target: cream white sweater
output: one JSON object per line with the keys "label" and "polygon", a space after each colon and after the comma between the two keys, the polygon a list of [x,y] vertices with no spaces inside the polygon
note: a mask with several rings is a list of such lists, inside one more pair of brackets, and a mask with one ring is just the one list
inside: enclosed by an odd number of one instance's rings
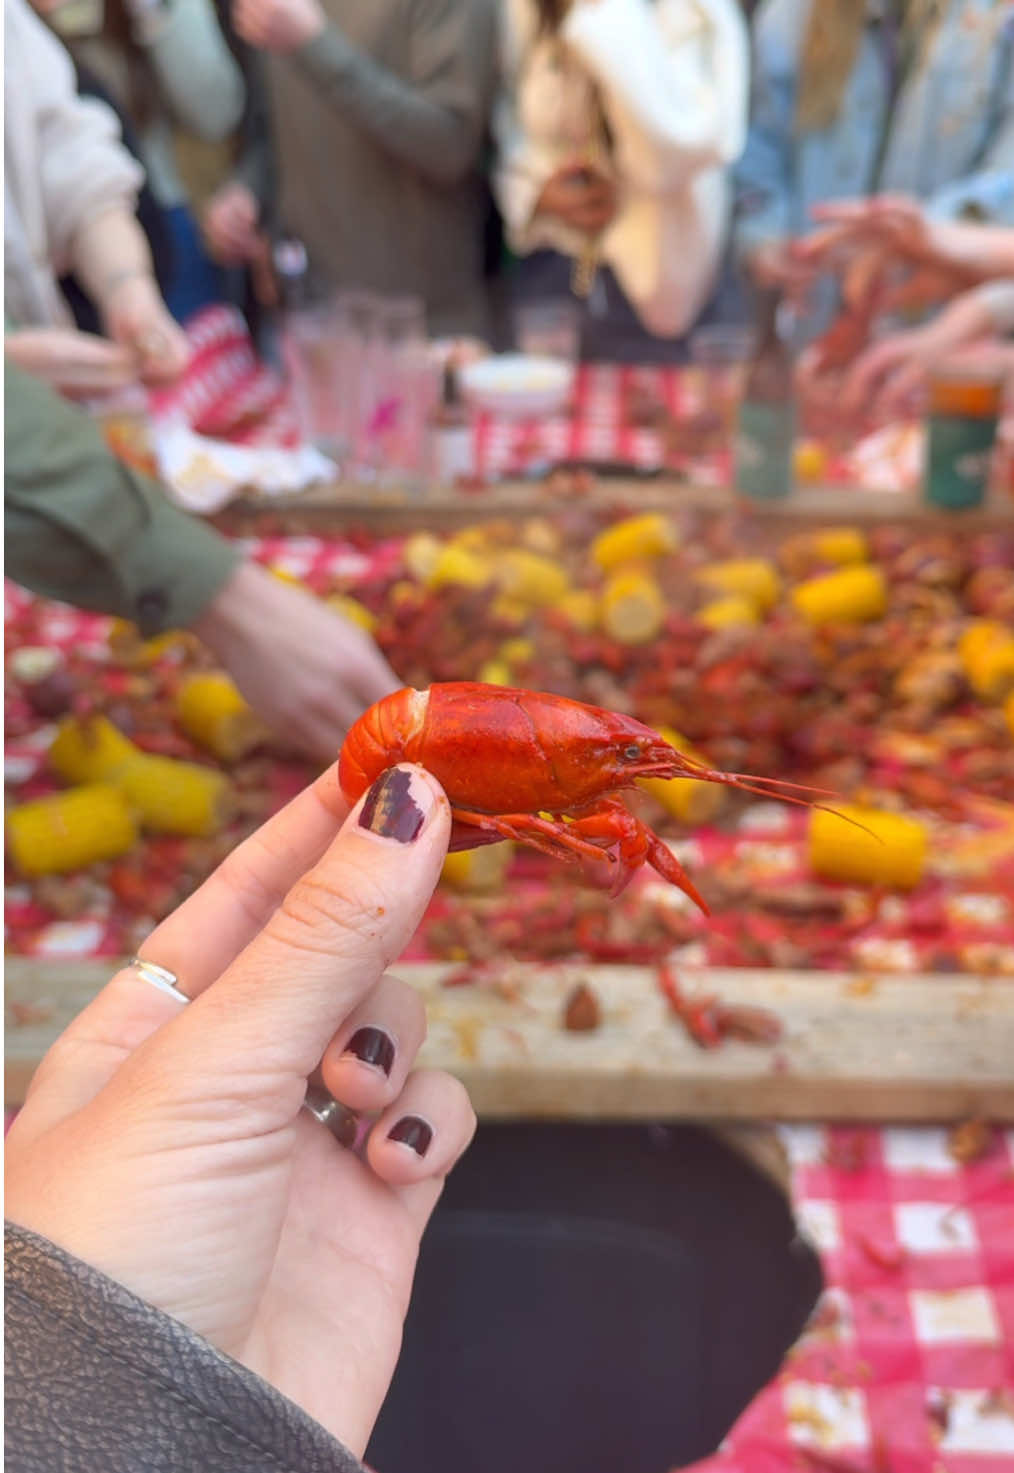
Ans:
{"label": "cream white sweater", "polygon": [[749,84],[748,36],[737,0],[574,0],[557,37],[539,36],[533,0],[504,0],[502,37],[503,83],[493,122],[499,157],[493,179],[512,248],[522,255],[546,246],[574,256],[585,242],[558,219],[533,213],[546,179],[559,167],[585,151],[594,127],[596,95],[612,139],[611,165],[619,189],[620,209],[601,241],[601,258],[611,267],[644,325],[659,336],[679,335],[691,325],[708,298],[724,247],[729,215],[728,166],[738,157],[745,143]]}
{"label": "cream white sweater", "polygon": [[32,11],[26,0],[4,0],[5,51],[5,319],[12,326],[73,326],[73,319],[56,281],[71,265],[74,238],[81,227],[113,207],[125,206],[132,213],[144,174],[119,140],[119,125],[113,112],[101,102],[77,97],[74,69],[64,48]]}

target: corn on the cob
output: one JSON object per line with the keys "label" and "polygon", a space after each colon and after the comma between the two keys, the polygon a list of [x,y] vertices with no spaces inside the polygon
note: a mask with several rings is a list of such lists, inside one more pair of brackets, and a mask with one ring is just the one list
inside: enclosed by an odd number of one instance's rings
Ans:
{"label": "corn on the cob", "polygon": [[153,832],[200,838],[216,833],[230,820],[234,812],[234,796],[231,783],[224,773],[199,764],[174,760],[166,757],[140,754],[122,768],[112,780],[125,796],[143,829]]}
{"label": "corn on the cob", "polygon": [[756,604],[750,600],[739,595],[730,595],[723,598],[711,601],[696,611],[695,617],[697,621],[713,629],[719,629],[739,625],[754,625],[760,622]]}
{"label": "corn on the cob", "polygon": [[103,715],[82,719],[71,716],[61,722],[48,753],[48,762],[53,771],[66,782],[76,784],[100,782],[117,773],[125,764],[140,755],[136,746]]}
{"label": "corn on the cob", "polygon": [[624,564],[645,561],[675,550],[679,544],[676,531],[670,520],[661,513],[648,513],[624,519],[612,525],[597,536],[591,547],[592,560],[604,571],[610,571]]}
{"label": "corn on the cob", "polygon": [[1014,636],[1006,626],[994,620],[975,620],[963,632],[959,645],[959,653],[966,676],[976,694],[988,700],[1001,699],[1010,691],[1014,691]]}
{"label": "corn on the cob", "polygon": [[553,560],[523,548],[510,548],[501,553],[495,563],[495,577],[503,593],[509,598],[534,607],[543,607],[557,604],[567,593],[569,585],[567,576],[563,569]]}
{"label": "corn on the cob", "polygon": [[475,893],[487,893],[496,891],[502,883],[513,855],[513,844],[501,843],[469,850],[455,851],[447,854],[444,861],[441,878],[446,885],[454,890]]}
{"label": "corn on the cob", "polygon": [[494,581],[494,565],[487,556],[478,554],[462,547],[449,544],[440,549],[429,571],[423,580],[428,588],[436,590],[448,585],[457,585],[480,590]]}
{"label": "corn on the cob", "polygon": [[562,598],[557,606],[559,612],[576,628],[584,632],[590,632],[597,626],[599,617],[599,600],[591,590],[579,589],[568,593]]}
{"label": "corn on the cob", "polygon": [[435,566],[442,550],[442,544],[433,534],[426,532],[419,532],[408,538],[403,548],[402,555],[404,566],[413,577],[421,582],[427,581]]}
{"label": "corn on the cob", "polygon": [[105,784],[92,784],[21,804],[8,811],[6,818],[7,848],[12,860],[25,875],[35,876],[69,872],[97,862],[116,858],[128,852],[137,841],[137,829],[126,798],[118,788]]}
{"label": "corn on the cob", "polygon": [[[729,789],[717,784],[691,778],[678,778],[672,779],[649,778],[639,780],[638,787],[647,792],[669,813],[681,822],[692,825],[707,823],[716,816],[727,800]],[[658,729],[665,740],[687,756],[702,761],[706,760],[686,740],[681,734],[668,727]]]}
{"label": "corn on the cob", "polygon": [[601,601],[601,617],[603,628],[614,639],[621,643],[633,645],[646,642],[656,637],[662,628],[666,610],[662,593],[649,573],[639,568],[624,568],[613,574],[603,590]]}
{"label": "corn on the cob", "polygon": [[192,675],[182,683],[177,696],[176,706],[177,716],[184,731],[200,746],[223,761],[232,762],[239,760],[265,740],[266,730],[229,677],[223,672],[200,672]]}
{"label": "corn on the cob", "polygon": [[840,528],[829,528],[816,532],[813,537],[813,543],[816,554],[822,561],[844,566],[867,561],[869,554],[868,542],[864,533],[856,528],[842,527]]}
{"label": "corn on the cob", "polygon": [[491,658],[482,663],[478,672],[477,679],[485,684],[509,687],[512,683],[510,669],[506,662],[497,658]]}
{"label": "corn on the cob", "polygon": [[696,570],[694,576],[697,581],[722,593],[738,595],[751,601],[761,614],[767,613],[777,602],[781,592],[781,580],[773,563],[764,558],[741,558],[706,564]]}
{"label": "corn on the cob", "polygon": [[813,810],[809,817],[809,850],[811,867],[816,874],[827,879],[904,889],[915,887],[922,875],[927,851],[927,831],[915,820],[902,814],[848,805],[838,805],[838,811]]}
{"label": "corn on the cob", "polygon": [[887,589],[883,573],[878,567],[863,564],[848,567],[804,581],[792,590],[792,601],[799,613],[812,625],[862,622],[882,617],[887,607]]}

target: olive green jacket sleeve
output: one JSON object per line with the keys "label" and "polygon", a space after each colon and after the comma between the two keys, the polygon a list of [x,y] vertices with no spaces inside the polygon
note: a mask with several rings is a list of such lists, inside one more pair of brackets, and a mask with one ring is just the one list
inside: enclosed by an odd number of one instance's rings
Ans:
{"label": "olive green jacket sleeve", "polygon": [[229,578],[241,555],[226,539],[174,506],[155,481],[124,466],[109,451],[100,431],[87,415],[54,394],[46,385],[7,362],[5,366],[5,539],[7,575],[40,595],[57,598],[84,609],[120,616],[136,622],[145,636],[191,624]]}

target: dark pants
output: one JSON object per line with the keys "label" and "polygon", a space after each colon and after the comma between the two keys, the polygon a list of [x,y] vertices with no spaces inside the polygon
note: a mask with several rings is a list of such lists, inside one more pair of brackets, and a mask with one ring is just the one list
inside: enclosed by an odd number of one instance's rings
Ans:
{"label": "dark pants", "polygon": [[[609,267],[600,269],[596,296],[601,310],[594,312],[591,302],[583,304],[581,327],[581,359],[588,361],[652,364],[680,364],[688,361],[690,336],[696,328],[721,322],[739,322],[747,319],[741,285],[728,265],[721,274],[712,297],[690,332],[679,338],[660,338],[650,333],[640,322]],[[508,292],[512,306],[569,297],[572,266],[570,258],[549,249],[536,251],[508,267]]]}
{"label": "dark pants", "polygon": [[797,1238],[789,1204],[774,1183],[706,1131],[684,1126],[509,1124],[483,1126],[449,1183],[423,1244],[401,1361],[366,1458],[381,1473],[650,1473],[661,1473],[712,1452],[753,1395],[772,1377],[812,1310],[822,1283],[815,1254]]}

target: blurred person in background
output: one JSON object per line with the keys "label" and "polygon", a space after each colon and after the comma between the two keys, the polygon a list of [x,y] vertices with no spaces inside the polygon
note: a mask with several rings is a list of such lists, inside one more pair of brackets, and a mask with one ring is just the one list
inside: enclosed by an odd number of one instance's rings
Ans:
{"label": "blurred person in background", "polygon": [[[115,115],[100,101],[79,97],[68,53],[23,0],[9,0],[5,7],[5,352],[10,360],[72,398],[114,393],[139,379],[166,382],[181,373],[189,357],[186,340],[167,308],[155,279],[149,243],[134,214],[144,172],[120,143]],[[79,331],[58,279],[72,273],[96,308],[106,336]]]}
{"label": "blurred person in background", "polygon": [[922,201],[933,216],[1014,222],[1014,13],[1004,0],[763,0],[754,17],[754,91],[747,147],[737,169],[736,254],[750,276],[762,284],[795,288],[809,281],[808,269],[795,262],[788,242],[810,229],[812,209],[822,202],[890,192],[906,194]]}
{"label": "blurred person in background", "polygon": [[495,115],[495,187],[510,247],[519,256],[514,293],[519,302],[565,297],[572,288],[588,298],[582,347],[585,357],[650,359],[675,357],[675,342],[689,332],[708,303],[718,278],[726,240],[729,206],[728,168],[744,144],[748,96],[748,40],[740,7],[732,0],[655,0],[504,0],[503,88]]}
{"label": "blurred person in background", "polygon": [[107,98],[136,135],[138,153],[170,239],[172,267],[165,295],[171,310],[179,322],[222,296],[218,274],[206,254],[195,223],[177,157],[177,145],[187,137],[208,143],[223,143],[235,133],[243,115],[245,92],[243,77],[218,24],[212,0],[96,0],[92,5],[73,0],[33,0],[36,9],[67,45],[86,90],[95,90]]}
{"label": "blurred person in background", "polygon": [[430,330],[436,333],[482,333],[487,323],[482,261],[486,195],[480,169],[495,74],[495,0],[436,0],[422,8],[405,0],[387,0],[367,6],[341,0],[236,0],[232,16],[238,37],[261,53],[264,99],[251,107],[251,134],[234,176],[209,202],[202,221],[210,250],[223,264],[263,267],[266,234],[285,233],[305,243],[313,275],[328,285],[370,289],[389,295],[414,295],[424,300]]}
{"label": "blurred person in background", "polygon": [[158,484],[114,458],[94,421],[8,361],[5,374],[5,546],[7,574],[37,594],[133,621],[145,638],[173,629],[190,628],[215,655],[254,709],[286,743],[316,761],[333,761],[349,727],[367,706],[401,685],[369,636],[321,602],[244,558],[239,548],[170,502]]}

